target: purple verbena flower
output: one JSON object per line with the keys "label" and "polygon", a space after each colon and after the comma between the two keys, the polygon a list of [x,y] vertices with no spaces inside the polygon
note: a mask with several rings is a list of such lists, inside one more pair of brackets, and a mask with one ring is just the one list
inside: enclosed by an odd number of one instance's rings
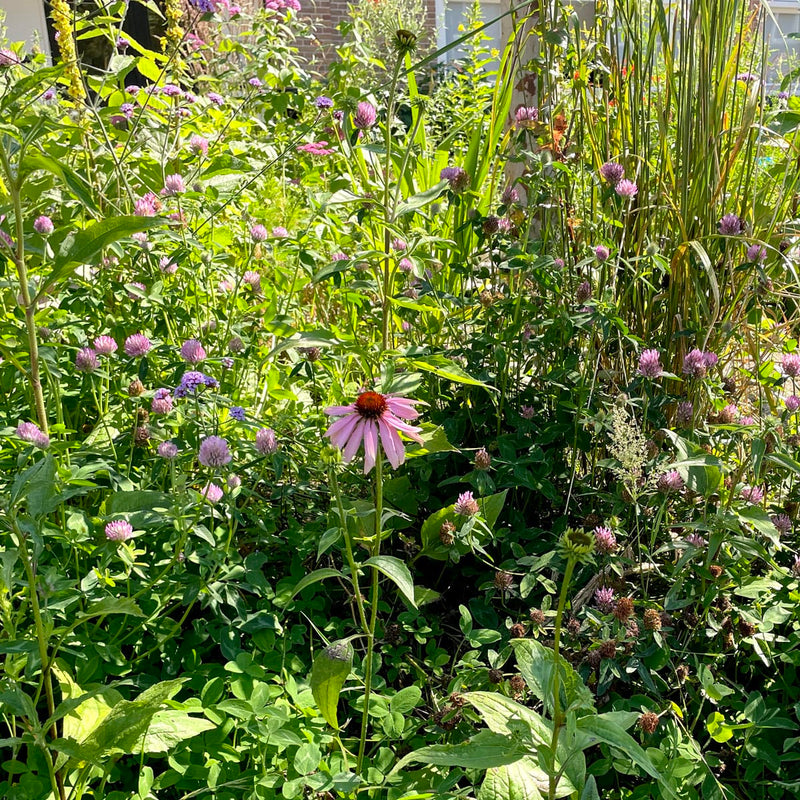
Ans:
{"label": "purple verbena flower", "polygon": [[239,406],[233,406],[229,408],[229,416],[233,419],[240,422],[244,422],[246,417],[246,413],[244,408]]}
{"label": "purple verbena flower", "polygon": [[320,96],[315,99],[314,103],[317,108],[321,110],[324,110],[333,108],[334,103],[332,99],[326,96]]}

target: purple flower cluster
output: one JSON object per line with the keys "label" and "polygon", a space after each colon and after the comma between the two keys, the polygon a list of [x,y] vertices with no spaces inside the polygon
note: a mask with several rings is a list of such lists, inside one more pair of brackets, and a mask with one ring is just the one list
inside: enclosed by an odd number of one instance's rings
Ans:
{"label": "purple flower cluster", "polygon": [[470,180],[470,176],[463,168],[456,166],[442,168],[439,179],[447,181],[451,190],[457,194],[466,190],[469,186]]}
{"label": "purple flower cluster", "polygon": [[658,479],[657,484],[657,489],[662,493],[667,494],[679,492],[684,488],[684,482],[677,470],[669,470],[661,475]]}
{"label": "purple flower cluster", "polygon": [[151,406],[151,413],[164,415],[171,412],[173,407],[173,399],[169,389],[165,388],[159,388],[154,394]]}
{"label": "purple flower cluster", "polygon": [[472,492],[468,491],[459,495],[454,506],[455,513],[462,516],[474,516],[479,513],[480,508],[477,502],[474,498]]}
{"label": "purple flower cluster", "polygon": [[105,536],[110,541],[126,541],[132,537],[133,533],[133,529],[131,524],[125,520],[115,520],[105,525]]}
{"label": "purple flower cluster", "polygon": [[207,355],[200,341],[193,339],[189,339],[182,344],[180,352],[182,358],[189,364],[196,364],[200,363],[206,359]]}
{"label": "purple flower cluster", "polygon": [[800,353],[789,353],[782,356],[782,368],[785,375],[794,378],[800,375]]}
{"label": "purple flower cluster", "polygon": [[727,213],[718,221],[718,230],[721,235],[728,236],[735,236],[741,234],[743,230],[743,220],[737,215],[733,213]]}
{"label": "purple flower cluster", "polygon": [[231,462],[232,456],[227,442],[224,438],[217,436],[209,436],[203,440],[200,446],[198,454],[198,460],[201,465],[212,468],[219,468]]}
{"label": "purple flower cluster", "polygon": [[647,349],[641,353],[639,361],[638,372],[641,376],[652,379],[660,377],[663,373],[663,368],[660,361],[660,354],[658,350],[654,349]]}
{"label": "purple flower cluster", "polygon": [[694,378],[701,378],[705,377],[709,369],[718,363],[718,356],[712,352],[701,351],[700,349],[694,347],[684,358],[682,368],[683,373],[688,376]]}
{"label": "purple flower cluster", "polygon": [[183,398],[189,395],[194,395],[200,387],[216,388],[219,385],[217,380],[199,371],[188,371],[183,375],[179,384],[174,391],[175,398]]}
{"label": "purple flower cluster", "polygon": [[621,164],[614,162],[606,162],[601,166],[599,171],[602,178],[610,184],[615,185],[624,178],[624,169]]}
{"label": "purple flower cluster", "polygon": [[257,451],[264,455],[272,455],[278,450],[277,438],[275,431],[269,428],[263,428],[256,432],[255,442]]}
{"label": "purple flower cluster", "polygon": [[609,527],[599,526],[594,529],[595,542],[595,546],[598,552],[605,555],[612,554],[617,548],[617,540],[615,534]]}
{"label": "purple flower cluster", "polygon": [[374,126],[377,120],[377,110],[370,102],[363,101],[358,104],[356,111],[353,116],[353,123],[354,127],[360,130],[366,130]]}
{"label": "purple flower cluster", "polygon": [[609,613],[613,611],[615,606],[615,593],[613,588],[609,587],[603,587],[596,590],[594,597],[595,603],[598,609],[604,613]]}
{"label": "purple flower cluster", "polygon": [[46,449],[50,444],[49,436],[42,431],[36,423],[28,422],[20,422],[16,430],[16,435],[22,440],[31,444],[40,449]]}

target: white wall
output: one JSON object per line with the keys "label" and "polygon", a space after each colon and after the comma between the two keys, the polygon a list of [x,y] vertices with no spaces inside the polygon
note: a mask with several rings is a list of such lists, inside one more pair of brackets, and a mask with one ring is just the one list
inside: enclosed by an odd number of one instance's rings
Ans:
{"label": "white wall", "polygon": [[24,41],[31,47],[37,40],[37,31],[39,47],[42,51],[49,54],[49,40],[48,40],[43,0],[0,0],[0,8],[4,12],[8,41],[13,42]]}

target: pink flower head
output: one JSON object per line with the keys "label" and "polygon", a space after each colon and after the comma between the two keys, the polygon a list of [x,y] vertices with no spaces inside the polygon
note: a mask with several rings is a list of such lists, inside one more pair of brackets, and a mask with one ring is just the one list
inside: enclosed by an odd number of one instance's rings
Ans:
{"label": "pink flower head", "polygon": [[686,536],[685,541],[692,546],[698,549],[705,547],[707,543],[704,537],[697,532],[693,532]]}
{"label": "pink flower head", "polygon": [[54,232],[54,225],[51,219],[47,216],[42,215],[35,220],[33,224],[34,230],[41,235],[48,236]]}
{"label": "pink flower head", "polygon": [[759,487],[755,487],[745,486],[740,493],[741,498],[750,504],[757,505],[761,503],[764,498],[764,491]]}
{"label": "pink flower head", "polygon": [[718,230],[721,235],[729,236],[733,236],[741,234],[743,229],[743,220],[737,215],[733,213],[727,213],[718,221]]}
{"label": "pink flower head", "polygon": [[529,420],[534,418],[536,411],[534,407],[526,405],[521,405],[520,412],[523,419]]}
{"label": "pink flower head", "polygon": [[178,265],[170,260],[168,256],[162,256],[159,261],[159,268],[161,272],[168,275],[172,275],[176,273],[178,268]]}
{"label": "pink flower head", "polygon": [[691,401],[681,401],[678,405],[676,413],[676,421],[679,426],[684,427],[688,426],[692,422],[693,416],[693,405]]}
{"label": "pink flower head", "polygon": [[171,412],[173,407],[173,399],[168,389],[165,388],[161,388],[155,391],[151,406],[151,412],[155,414],[167,414]]}
{"label": "pink flower head", "polygon": [[162,194],[166,196],[173,196],[184,193],[187,190],[183,179],[180,174],[172,174],[165,177],[165,184],[162,190]]}
{"label": "pink flower head", "polygon": [[160,209],[161,205],[156,195],[152,192],[148,192],[137,200],[135,204],[135,215],[138,216],[150,217],[155,216]]}
{"label": "pink flower head", "polygon": [[261,276],[257,271],[249,270],[244,273],[242,280],[255,291],[261,290]]}
{"label": "pink flower head", "polygon": [[792,520],[787,514],[779,514],[771,516],[771,521],[780,535],[786,535],[790,533],[792,529]]}
{"label": "pink flower head", "polygon": [[787,354],[783,354],[782,363],[783,372],[788,376],[793,378],[798,376],[800,373],[800,353],[791,353]]}
{"label": "pink flower head", "polygon": [[647,378],[657,378],[661,376],[663,372],[663,368],[660,361],[660,354],[658,350],[654,349],[643,350],[640,356],[638,370],[640,375]]}
{"label": "pink flower head", "polygon": [[669,470],[661,475],[658,479],[657,484],[657,489],[662,493],[667,494],[681,491],[684,487],[684,482],[677,470]]}
{"label": "pink flower head", "polygon": [[629,199],[634,197],[638,192],[638,188],[635,182],[623,178],[614,187],[616,194],[621,197]]}
{"label": "pink flower head", "polygon": [[90,373],[97,369],[99,365],[97,354],[94,349],[87,347],[78,350],[76,354],[75,363],[75,368],[80,372]]}
{"label": "pink flower head", "polygon": [[127,355],[132,358],[141,357],[147,354],[151,348],[151,342],[147,337],[140,333],[136,333],[128,337],[124,344],[124,350]]}
{"label": "pink flower head", "polygon": [[288,230],[282,226],[277,226],[272,228],[271,234],[273,238],[288,238],[289,234]]}
{"label": "pink flower head", "polygon": [[131,524],[125,520],[116,520],[108,523],[105,527],[105,536],[110,541],[126,541],[132,537],[133,532],[133,528]]}
{"label": "pink flower head", "polygon": [[605,262],[609,258],[610,254],[609,250],[606,246],[602,245],[598,245],[595,249],[594,253],[597,260],[601,262]]}
{"label": "pink flower head", "polygon": [[50,438],[35,423],[29,422],[20,422],[16,430],[17,436],[24,441],[29,443],[41,449],[46,449],[50,444]]}
{"label": "pink flower head", "polygon": [[230,463],[232,456],[227,442],[224,438],[217,436],[209,436],[203,440],[200,446],[198,454],[198,460],[200,464],[207,467],[218,468]]}
{"label": "pink flower head", "polygon": [[195,339],[191,339],[184,342],[180,351],[181,356],[187,363],[194,364],[200,363],[206,359],[207,355],[200,341]]}
{"label": "pink flower head", "polygon": [[262,428],[257,431],[255,441],[258,452],[265,455],[272,455],[277,451],[278,447],[277,439],[275,431],[270,428]]}
{"label": "pink flower head", "polygon": [[375,125],[377,118],[377,112],[374,106],[368,102],[363,101],[358,104],[355,114],[353,116],[353,124],[357,129],[364,130],[368,129]]}
{"label": "pink flower head", "polygon": [[212,505],[214,505],[221,500],[223,496],[223,492],[222,488],[213,482],[209,482],[200,492],[203,497]]}
{"label": "pink flower head", "polygon": [[624,178],[624,170],[623,166],[615,162],[606,162],[601,166],[599,171],[602,178],[610,184],[615,185]]}
{"label": "pink flower head", "polygon": [[209,144],[208,140],[197,134],[193,134],[189,140],[189,148],[194,154],[206,156],[209,148]]}
{"label": "pink flower head", "polygon": [[752,263],[758,263],[764,261],[767,255],[767,250],[762,244],[754,243],[747,248],[746,255],[747,260]]}
{"label": "pink flower head", "polygon": [[480,510],[480,508],[471,491],[469,491],[459,494],[459,495],[454,505],[454,510],[457,515],[470,517],[477,515]]}
{"label": "pink flower head", "polygon": [[117,342],[112,337],[103,335],[96,337],[93,343],[93,348],[98,355],[112,355],[118,348]]}
{"label": "pink flower head", "polygon": [[515,120],[522,125],[528,125],[537,122],[539,117],[538,107],[528,107],[520,105],[515,112]]}
{"label": "pink flower head", "polygon": [[250,230],[250,234],[252,241],[257,242],[261,242],[265,241],[268,235],[265,225],[257,224],[252,226]]}
{"label": "pink flower head", "polygon": [[615,604],[614,596],[615,594],[614,589],[610,587],[603,587],[596,590],[594,597],[595,603],[599,610],[604,613],[609,613],[614,610]]}
{"label": "pink flower head", "polygon": [[420,443],[424,442],[419,435],[421,429],[402,421],[416,419],[420,413],[413,407],[417,401],[406,398],[366,391],[360,394],[352,404],[345,406],[334,406],[324,410],[327,415],[338,417],[325,434],[333,445],[343,450],[343,459],[346,464],[350,462],[363,442],[365,458],[364,463],[364,474],[368,473],[375,465],[379,442],[393,468],[397,468],[405,461],[405,448],[398,433],[402,433]]}
{"label": "pink flower head", "polygon": [[328,148],[328,142],[323,140],[322,141],[306,143],[298,146],[297,149],[299,152],[303,152],[313,156],[327,156],[333,154],[336,150]]}
{"label": "pink flower head", "polygon": [[800,406],[800,398],[796,395],[791,395],[785,399],[785,406],[787,410],[791,413],[796,412]]}
{"label": "pink flower head", "polygon": [[614,552],[617,548],[617,541],[614,532],[608,527],[599,526],[594,529],[595,543],[597,551],[603,554],[609,554]]}
{"label": "pink flower head", "polygon": [[0,48],[0,66],[4,67],[7,66],[12,66],[21,63],[18,55],[13,50],[6,48]]}
{"label": "pink flower head", "polygon": [[166,441],[158,445],[157,452],[160,457],[170,461],[178,456],[178,448],[172,441]]}
{"label": "pink flower head", "polygon": [[694,378],[702,378],[706,376],[708,370],[718,363],[718,358],[715,353],[702,351],[695,347],[684,357],[682,369],[683,373]]}

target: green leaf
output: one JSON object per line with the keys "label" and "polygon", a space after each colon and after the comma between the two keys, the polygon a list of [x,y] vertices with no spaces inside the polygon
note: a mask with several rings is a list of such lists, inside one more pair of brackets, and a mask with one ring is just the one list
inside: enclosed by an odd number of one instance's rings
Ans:
{"label": "green leaf", "polygon": [[139,617],[144,617],[145,615],[132,598],[124,597],[107,597],[90,605],[85,613],[79,615],[79,619],[83,620],[98,616],[102,616],[112,614],[121,614]]}
{"label": "green leaf", "polygon": [[410,686],[401,690],[389,700],[390,711],[406,714],[416,707],[421,699],[422,693],[420,688],[416,686]]}
{"label": "green leaf", "polygon": [[[550,710],[553,706],[553,687],[555,652],[534,639],[512,640],[520,671],[531,691],[544,703],[545,709]],[[594,700],[590,691],[576,671],[563,657],[559,656],[561,678],[560,683],[565,702],[561,707],[567,710],[594,709]]]}
{"label": "green leaf", "polygon": [[216,729],[217,725],[204,718],[191,716],[184,710],[167,709],[158,712],[153,718],[140,745],[144,752],[151,753],[167,752],[177,745],[184,741],[207,731]]}
{"label": "green leaf", "polygon": [[82,264],[91,264],[97,261],[103,249],[112,243],[138,232],[164,225],[163,220],[153,217],[125,216],[116,216],[93,224],[82,230],[70,233],[64,240],[54,260],[50,273],[44,281],[38,294],[37,299],[59,281],[69,276],[76,267]]}
{"label": "green leaf", "polygon": [[307,587],[317,582],[319,582],[331,577],[339,577],[344,578],[344,575],[338,570],[331,568],[323,568],[313,571],[302,578],[295,586],[291,593],[289,600],[293,598],[300,592]]}
{"label": "green leaf", "polygon": [[31,476],[26,488],[25,496],[29,513],[33,516],[41,516],[51,513],[58,506],[58,495],[56,491],[55,481],[56,467],[54,458],[48,452],[40,462],[40,467]]}
{"label": "green leaf", "polygon": [[59,181],[66,185],[75,198],[79,200],[83,207],[95,213],[100,213],[92,195],[91,188],[87,182],[63,163],[41,153],[27,152],[22,164],[23,171],[30,172],[37,170],[48,171],[57,177]]}
{"label": "green leaf", "polygon": [[618,749],[647,774],[659,782],[663,794],[667,797],[678,800],[678,796],[654,765],[640,745],[621,727],[614,721],[603,714],[592,714],[580,718],[577,722],[577,729],[586,735],[592,740],[604,742]]}
{"label": "green leaf", "polygon": [[466,769],[488,769],[514,763],[527,754],[524,748],[511,737],[483,730],[466,742],[454,745],[434,745],[421,748],[407,755],[396,764],[390,774],[396,773],[409,763],[419,762],[431,765],[458,767]]}
{"label": "green leaf", "polygon": [[434,374],[440,377],[453,382],[468,385],[478,386],[487,389],[492,389],[488,385],[472,377],[457,364],[444,356],[436,355],[433,355],[422,358],[415,358],[410,361],[410,367]]}
{"label": "green leaf", "polygon": [[[548,786],[548,780],[546,775],[538,765],[536,760],[530,757],[525,757],[514,763],[489,769],[477,795],[477,800],[540,800],[543,796],[542,792],[547,792]],[[557,794],[558,797],[564,796],[563,787],[559,786],[562,792]]]}
{"label": "green leaf", "polygon": [[314,659],[310,680],[310,685],[314,699],[321,713],[330,726],[338,730],[337,708],[340,692],[350,673],[352,667],[353,649],[348,641],[343,640],[334,643],[320,652]]}
{"label": "green leaf", "polygon": [[408,213],[419,209],[432,202],[443,194],[447,188],[448,182],[443,180],[432,187],[409,198],[397,207],[396,217],[401,217]]}
{"label": "green leaf", "polygon": [[289,349],[303,347],[330,347],[336,345],[341,344],[340,340],[331,332],[323,330],[317,330],[300,333],[286,340],[277,346],[267,355],[269,359]]}
{"label": "green leaf", "polygon": [[420,435],[423,440],[423,444],[412,445],[406,449],[406,459],[412,458],[440,452],[452,452],[458,450],[448,441],[445,430],[440,426],[430,429],[424,429]]}
{"label": "green leaf", "polygon": [[322,757],[321,752],[317,746],[311,742],[307,742],[300,746],[297,751],[294,758],[294,766],[298,773],[302,775],[306,775],[316,771]]}
{"label": "green leaf", "polygon": [[397,587],[401,594],[410,605],[415,608],[417,607],[414,592],[413,581],[409,569],[403,561],[393,556],[374,556],[365,561],[363,566],[370,566],[375,568],[389,578]]}

